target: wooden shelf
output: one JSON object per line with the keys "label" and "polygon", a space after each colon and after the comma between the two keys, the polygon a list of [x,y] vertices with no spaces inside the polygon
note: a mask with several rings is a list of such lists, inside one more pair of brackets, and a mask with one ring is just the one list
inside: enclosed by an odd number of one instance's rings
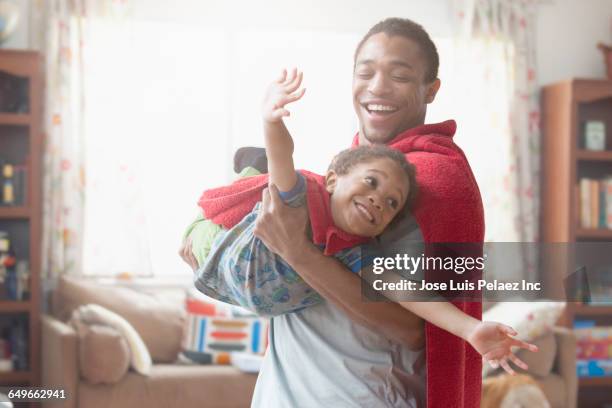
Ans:
{"label": "wooden shelf", "polygon": [[32,375],[30,371],[12,371],[10,372],[0,372],[0,385],[11,385],[31,382]]}
{"label": "wooden shelf", "polygon": [[[27,371],[0,373],[0,385],[39,384],[41,378],[40,295],[40,284],[42,229],[42,174],[43,120],[44,61],[40,53],[33,51],[0,50],[0,70],[27,81],[27,86],[22,82],[25,94],[17,102],[27,104],[28,113],[16,113],[0,112],[0,148],[4,160],[8,163],[27,164],[26,177],[27,205],[15,206],[0,206],[0,221],[9,234],[9,238],[19,258],[29,262],[29,287],[30,299],[26,301],[0,301],[0,314],[19,314],[18,320],[24,325],[27,359],[29,366]],[[4,91],[0,90],[2,96],[7,97]],[[32,407],[40,405],[27,404]]]}
{"label": "wooden shelf", "polygon": [[612,151],[598,151],[580,150],[576,150],[576,159],[583,161],[597,161],[612,162]]}
{"label": "wooden shelf", "polygon": [[30,309],[30,302],[26,300],[22,301],[16,301],[0,300],[0,313],[24,312],[28,312]]}
{"label": "wooden shelf", "polygon": [[0,125],[20,125],[27,126],[31,124],[32,117],[28,114],[0,113]]}
{"label": "wooden shelf", "polygon": [[598,387],[603,386],[608,387],[612,386],[612,375],[607,377],[583,377],[579,378],[579,385],[589,387]]}
{"label": "wooden shelf", "polygon": [[576,228],[576,238],[581,239],[608,239],[612,240],[612,229],[598,229]]}
{"label": "wooden shelf", "polygon": [[0,206],[0,219],[26,219],[30,217],[30,212],[28,207],[18,207]]}
{"label": "wooden shelf", "polygon": [[571,306],[572,311],[574,315],[583,316],[612,316],[612,305],[607,306],[601,305],[603,306],[596,305],[580,304]]}

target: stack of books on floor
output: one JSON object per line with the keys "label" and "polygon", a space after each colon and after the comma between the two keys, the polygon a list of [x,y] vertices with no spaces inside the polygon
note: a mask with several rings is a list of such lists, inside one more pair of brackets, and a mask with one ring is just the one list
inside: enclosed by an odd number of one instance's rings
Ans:
{"label": "stack of books on floor", "polygon": [[574,331],[577,341],[577,373],[579,377],[597,377],[612,376],[612,327],[596,327],[595,321],[587,320],[574,321]]}

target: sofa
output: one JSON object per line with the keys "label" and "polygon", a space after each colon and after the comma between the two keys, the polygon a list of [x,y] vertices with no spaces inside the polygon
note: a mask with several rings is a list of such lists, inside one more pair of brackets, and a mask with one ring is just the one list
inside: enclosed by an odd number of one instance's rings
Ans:
{"label": "sofa", "polygon": [[[204,365],[188,364],[179,359],[185,315],[182,303],[163,301],[160,297],[127,288],[100,285],[83,279],[61,278],[53,295],[51,311],[41,317],[42,331],[42,387],[65,389],[69,397],[64,401],[47,403],[42,406],[71,408],[134,407],[160,408],[249,407],[257,375],[244,373],[229,365]],[[83,327],[70,320],[74,310],[85,304],[98,304],[125,318],[139,334],[149,352],[153,363],[147,376],[129,369],[130,351],[124,338],[111,327]]]}
{"label": "sofa", "polygon": [[[519,334],[519,338],[539,347],[539,351],[534,353],[526,350],[518,350],[515,354],[528,365],[528,370],[523,370],[514,366],[515,371],[520,374],[525,374],[533,378],[540,387],[550,404],[551,408],[575,408],[577,404],[578,381],[576,367],[576,338],[570,329],[558,325],[563,322],[565,306],[564,302],[487,302],[483,303],[483,320],[496,321],[513,327]],[[508,375],[500,368],[495,370],[484,366],[483,375],[485,379],[501,375]]]}

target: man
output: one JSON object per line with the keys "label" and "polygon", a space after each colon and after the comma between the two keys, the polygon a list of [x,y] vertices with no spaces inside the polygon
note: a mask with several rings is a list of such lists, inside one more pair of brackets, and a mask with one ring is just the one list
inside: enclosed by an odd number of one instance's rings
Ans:
{"label": "man", "polygon": [[[268,350],[258,379],[252,407],[424,407],[425,391],[423,340],[423,322],[395,303],[364,302],[361,293],[361,281],[334,258],[324,256],[306,235],[307,216],[305,208],[289,208],[282,203],[274,186],[264,192],[262,209],[254,232],[267,246],[289,263],[304,280],[327,300],[324,304],[271,319]],[[388,19],[372,27],[358,46],[355,55],[353,90],[354,107],[360,123],[356,144],[387,143],[400,139],[405,142],[407,158],[416,165],[420,195],[413,217],[408,217],[384,233],[378,240],[386,255],[405,253],[425,242],[482,242],[484,229],[482,205],[476,184],[462,152],[453,144],[454,122],[423,126],[428,103],[434,100],[441,83],[437,78],[438,58],[435,46],[422,27],[409,20]],[[480,356],[458,339],[428,324],[427,329],[428,360],[428,406],[478,407],[479,396]],[[461,307],[479,318],[480,306]],[[432,382],[429,374],[437,375]]]}
{"label": "man", "polygon": [[[324,256],[308,239],[305,233],[305,211],[286,207],[279,201],[276,189],[272,187],[264,195],[263,209],[255,233],[270,248],[284,259],[316,290],[327,300],[327,304],[297,313],[273,318],[270,333],[270,348],[257,384],[252,406],[417,406],[422,399],[418,384],[419,376],[408,363],[415,361],[414,352],[399,344],[414,348],[416,344],[414,316],[398,310],[395,304],[362,302],[359,279],[332,258]],[[447,139],[446,145],[452,153],[447,157],[421,150],[407,157],[416,165],[421,197],[414,212],[416,220],[407,220],[401,229],[382,234],[381,241],[401,249],[403,239],[407,243],[424,237],[426,242],[482,242],[484,233],[483,209],[477,186],[463,154],[452,142],[454,123],[447,130],[418,128],[424,124],[427,104],[433,102],[441,82],[437,79],[438,55],[435,46],[422,27],[408,20],[388,19],[372,27],[358,46],[355,55],[353,86],[354,107],[360,122],[358,144],[388,143],[402,133],[407,138],[423,138],[429,131]],[[439,349],[442,337],[451,346],[433,355],[446,360],[448,369],[444,374],[447,387],[438,379],[439,389],[428,388],[428,406],[473,407],[479,404],[480,357],[457,338],[428,325],[427,332],[428,347]],[[480,318],[480,304],[462,305],[466,311]],[[436,372],[445,360],[428,362],[428,371],[432,371],[430,363],[435,363]],[[385,338],[391,340],[388,345],[381,342]]]}

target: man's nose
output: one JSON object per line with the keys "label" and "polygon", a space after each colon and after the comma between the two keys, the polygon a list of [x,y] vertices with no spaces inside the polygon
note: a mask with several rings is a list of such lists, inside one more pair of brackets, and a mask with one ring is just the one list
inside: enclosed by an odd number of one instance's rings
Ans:
{"label": "man's nose", "polygon": [[368,84],[368,91],[372,94],[378,96],[384,95],[389,92],[389,84],[388,80],[385,75],[381,73],[376,73],[370,80]]}

